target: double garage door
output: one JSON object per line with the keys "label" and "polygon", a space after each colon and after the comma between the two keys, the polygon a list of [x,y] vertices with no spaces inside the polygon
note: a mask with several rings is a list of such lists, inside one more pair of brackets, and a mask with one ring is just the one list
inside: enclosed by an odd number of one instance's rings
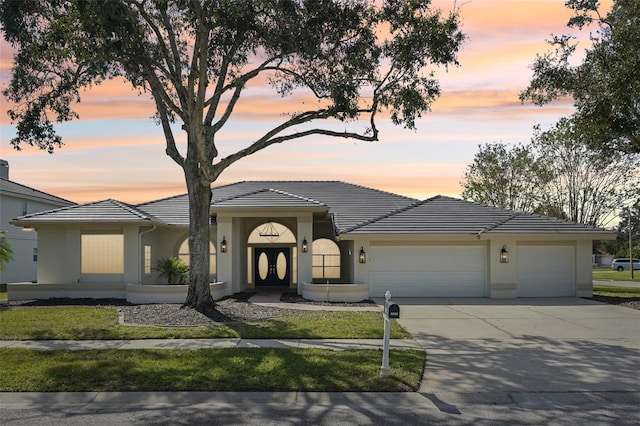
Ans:
{"label": "double garage door", "polygon": [[371,275],[370,280],[370,292],[372,297],[383,297],[387,290],[391,291],[393,297],[483,297],[487,295],[487,249],[483,246],[385,246],[383,247],[371,247],[369,257]]}
{"label": "double garage door", "polygon": [[[391,246],[377,247],[370,247],[369,255],[370,269],[370,297],[383,297],[387,290],[391,291],[393,297],[484,297],[488,295],[487,247],[481,246]],[[518,246],[516,256],[511,259],[516,262],[517,297],[561,297],[574,295],[574,248],[570,246]]]}

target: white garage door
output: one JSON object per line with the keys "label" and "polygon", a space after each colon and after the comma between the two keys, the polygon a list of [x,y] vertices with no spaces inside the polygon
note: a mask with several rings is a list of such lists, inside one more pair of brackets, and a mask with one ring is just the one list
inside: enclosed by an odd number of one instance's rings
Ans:
{"label": "white garage door", "polygon": [[574,295],[574,247],[558,246],[522,246],[517,248],[517,297],[561,297]]}
{"label": "white garage door", "polygon": [[371,247],[369,258],[371,275],[370,280],[370,291],[372,297],[383,297],[386,291],[390,290],[393,297],[482,297],[486,295],[486,248],[479,246],[470,247],[460,246],[394,246],[392,247]]}

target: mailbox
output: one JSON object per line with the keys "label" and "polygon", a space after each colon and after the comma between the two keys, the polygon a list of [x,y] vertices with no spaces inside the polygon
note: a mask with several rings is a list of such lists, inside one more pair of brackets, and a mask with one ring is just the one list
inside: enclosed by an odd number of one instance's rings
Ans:
{"label": "mailbox", "polygon": [[390,301],[385,302],[385,313],[388,319],[399,319],[400,317],[400,308],[397,304]]}

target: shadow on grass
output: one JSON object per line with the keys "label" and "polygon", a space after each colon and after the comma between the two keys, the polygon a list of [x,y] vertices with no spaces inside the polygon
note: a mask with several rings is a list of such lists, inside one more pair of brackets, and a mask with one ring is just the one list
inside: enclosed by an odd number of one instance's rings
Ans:
{"label": "shadow on grass", "polygon": [[183,350],[116,350],[40,351],[0,348],[3,361],[0,378],[0,390],[15,392],[137,392],[166,391],[170,392],[189,391],[259,391],[268,392],[291,391],[371,391],[404,392],[417,390],[422,376],[424,352],[415,350],[393,351],[392,356],[396,365],[391,376],[383,378],[378,375],[383,352],[376,350],[336,351],[321,349],[246,348]]}

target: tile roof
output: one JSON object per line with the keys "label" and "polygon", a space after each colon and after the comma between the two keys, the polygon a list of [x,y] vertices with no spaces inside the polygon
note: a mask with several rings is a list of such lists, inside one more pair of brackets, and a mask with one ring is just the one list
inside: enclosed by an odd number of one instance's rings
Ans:
{"label": "tile roof", "polygon": [[20,198],[26,198],[59,205],[61,206],[74,205],[73,202],[35,189],[4,178],[0,178],[0,194],[13,196]]}
{"label": "tile roof", "polygon": [[79,222],[86,223],[90,222],[99,223],[161,223],[158,219],[140,210],[135,207],[119,201],[111,199],[105,200],[55,209],[22,216],[16,219],[21,223],[58,223]]}
{"label": "tile roof", "polygon": [[409,205],[417,201],[416,199],[374,189],[339,181],[247,181],[218,187],[212,188],[212,205],[232,197],[266,189],[278,191],[317,202],[328,207],[330,216],[332,215],[337,232],[341,232],[373,217],[377,217],[386,213]]}
{"label": "tile roof", "polygon": [[437,196],[416,203],[362,223],[345,230],[345,233],[356,234],[370,233],[419,234],[431,233],[444,234],[524,233],[612,233],[600,228],[534,214],[516,212],[444,196]]}
{"label": "tile roof", "polygon": [[255,191],[240,195],[233,196],[226,199],[211,201],[214,211],[219,208],[316,208],[314,209],[322,208],[329,210],[326,205],[320,202],[301,196],[274,189],[261,189]]}
{"label": "tile roof", "polygon": [[137,205],[136,207],[140,210],[151,215],[168,224],[177,225],[189,225],[189,203],[187,194],[182,194],[180,195],[174,196]]}
{"label": "tile roof", "polygon": [[[298,208],[325,211],[332,216],[337,234],[459,234],[476,235],[486,233],[555,233],[612,234],[612,231],[539,215],[516,212],[444,196],[438,196],[422,201],[399,195],[338,181],[247,181],[212,188],[212,209],[256,208]],[[188,196],[183,194],[134,206],[112,199],[46,211],[18,218],[19,223],[103,222],[150,223],[164,225],[189,225]]]}

